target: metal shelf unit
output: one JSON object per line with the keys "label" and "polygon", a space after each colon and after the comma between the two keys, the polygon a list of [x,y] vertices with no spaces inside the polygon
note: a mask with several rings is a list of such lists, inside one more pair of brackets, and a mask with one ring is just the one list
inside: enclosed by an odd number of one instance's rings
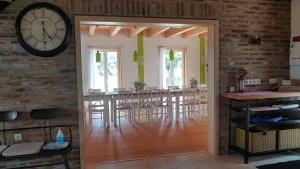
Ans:
{"label": "metal shelf unit", "polygon": [[[290,150],[296,150],[294,149],[279,150],[278,146],[279,140],[279,130],[276,130],[276,150],[272,151],[253,153],[249,152],[249,133],[252,129],[256,127],[267,126],[287,126],[292,124],[295,125],[300,124],[300,109],[296,108],[287,110],[278,110],[264,111],[258,112],[249,110],[251,107],[260,106],[266,106],[266,105],[270,106],[276,104],[296,103],[299,104],[300,102],[300,97],[288,97],[283,98],[251,99],[245,99],[241,100],[237,99],[229,98],[229,139],[228,152],[230,155],[232,151],[238,152],[244,156],[244,163],[248,163],[249,157],[257,156],[262,155],[279,152],[282,152]],[[260,114],[271,113],[276,114],[278,113],[283,114],[281,113],[288,114],[299,115],[299,118],[292,118],[286,121],[272,122],[261,123],[251,124],[250,119],[251,115],[256,114]],[[233,134],[232,129],[237,127],[245,130],[245,149],[242,149],[234,145],[232,139]],[[234,117],[234,115],[239,115],[238,117]]]}

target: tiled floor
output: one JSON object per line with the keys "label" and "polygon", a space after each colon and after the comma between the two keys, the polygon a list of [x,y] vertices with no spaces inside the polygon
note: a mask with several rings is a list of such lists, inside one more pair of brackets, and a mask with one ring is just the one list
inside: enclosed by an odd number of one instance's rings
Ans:
{"label": "tiled floor", "polygon": [[88,165],[87,169],[254,169],[256,168],[250,165],[245,165],[241,164],[242,160],[234,156],[212,156],[207,153],[199,152],[197,153],[184,154],[178,155],[157,157],[128,161],[111,163],[101,164]]}

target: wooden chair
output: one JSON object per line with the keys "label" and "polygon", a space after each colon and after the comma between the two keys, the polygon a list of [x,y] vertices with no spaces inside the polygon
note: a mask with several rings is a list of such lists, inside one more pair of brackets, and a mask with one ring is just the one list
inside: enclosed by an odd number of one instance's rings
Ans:
{"label": "wooden chair", "polygon": [[[180,90],[180,87],[178,86],[168,86],[168,90],[173,91]],[[172,97],[172,111],[176,109],[174,105],[176,104],[176,101],[174,97]],[[179,102],[180,107],[182,107],[182,97],[178,98],[180,99]]]}
{"label": "wooden chair", "polygon": [[126,88],[115,88],[114,87],[113,92],[119,92],[126,91]]}
{"label": "wooden chair", "polygon": [[168,86],[168,89],[171,90],[179,90],[181,88],[178,86]]}
{"label": "wooden chair", "polygon": [[135,104],[135,109],[133,119],[135,122],[140,121],[138,122],[145,121],[151,122],[152,120],[153,114],[153,110],[155,102],[153,95],[153,90],[139,90],[138,92],[137,90],[138,97],[138,101],[136,105]]}
{"label": "wooden chair", "polygon": [[155,112],[154,111],[155,117],[156,117],[161,119],[166,118],[172,119],[173,115],[172,106],[172,97],[169,89],[159,89],[154,91],[153,92],[153,97],[155,101],[153,104],[153,105]]}
{"label": "wooden chair", "polygon": [[184,88],[183,90],[183,94],[182,109],[183,107],[182,115],[183,119],[188,118],[192,118],[194,113],[196,112],[196,109],[199,105],[199,98],[197,94],[197,89],[195,88]]}
{"label": "wooden chair", "polygon": [[194,118],[197,116],[201,118],[202,118],[205,116],[207,116],[207,92],[202,88],[186,88],[184,89],[183,90],[183,100],[182,104],[183,108],[183,117],[186,118],[186,117],[190,118]]}
{"label": "wooden chair", "polygon": [[101,92],[101,90],[99,89],[90,89],[88,90],[89,94],[89,113],[88,111],[89,119],[89,125],[91,126],[93,123],[94,116],[92,115],[99,115],[101,116],[97,119],[101,119],[104,125],[107,119],[105,119],[105,92]]}
{"label": "wooden chair", "polygon": [[200,105],[199,109],[201,110],[199,110],[201,114],[201,116],[206,117],[208,116],[208,91],[206,87],[200,87],[198,88],[199,94],[198,93],[199,99],[199,107]]}
{"label": "wooden chair", "polygon": [[[134,103],[132,101],[132,91],[121,91],[115,96],[114,97],[115,101],[116,105],[115,104],[116,114],[115,113],[116,118],[114,119],[118,119],[119,122],[119,126],[121,123],[121,118],[124,117],[128,117],[130,122],[132,122],[132,118],[134,109]],[[124,113],[123,115],[121,114],[122,112]]]}

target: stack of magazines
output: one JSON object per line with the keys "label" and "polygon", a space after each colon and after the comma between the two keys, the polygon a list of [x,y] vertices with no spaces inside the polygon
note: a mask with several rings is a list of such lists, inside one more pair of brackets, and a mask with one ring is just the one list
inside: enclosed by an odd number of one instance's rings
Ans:
{"label": "stack of magazines", "polygon": [[299,104],[285,104],[287,105],[284,104],[282,105],[274,105],[272,106],[280,109],[294,109],[299,107]]}

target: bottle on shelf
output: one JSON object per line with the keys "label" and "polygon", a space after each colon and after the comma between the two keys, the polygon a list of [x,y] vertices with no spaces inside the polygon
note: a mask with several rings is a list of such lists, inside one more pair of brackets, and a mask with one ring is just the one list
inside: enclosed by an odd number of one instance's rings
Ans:
{"label": "bottle on shelf", "polygon": [[240,75],[238,79],[238,87],[240,93],[241,91],[241,93],[245,91],[245,77],[247,74],[246,70],[242,69],[239,70],[239,75]]}
{"label": "bottle on shelf", "polygon": [[64,135],[60,128],[59,129],[56,135],[56,144],[64,144]]}

